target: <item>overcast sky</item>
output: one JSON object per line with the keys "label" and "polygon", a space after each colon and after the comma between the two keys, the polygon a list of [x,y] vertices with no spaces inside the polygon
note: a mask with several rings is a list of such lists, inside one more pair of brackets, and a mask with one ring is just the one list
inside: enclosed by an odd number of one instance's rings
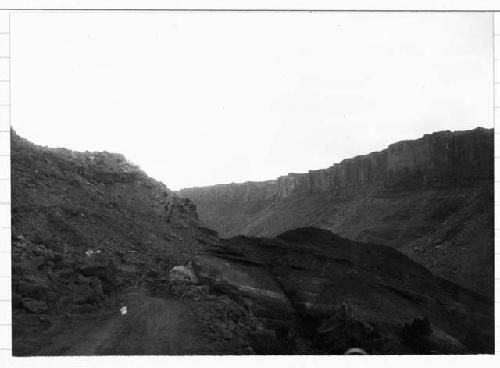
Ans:
{"label": "overcast sky", "polygon": [[38,144],[84,151],[103,150],[122,153],[152,176],[173,189],[222,183],[272,179],[284,174],[328,167],[342,159],[379,150],[396,141],[415,138],[439,130],[458,130],[493,126],[493,73],[492,22],[490,14],[435,13],[116,13],[14,13],[11,20],[11,58],[12,125],[20,135]]}

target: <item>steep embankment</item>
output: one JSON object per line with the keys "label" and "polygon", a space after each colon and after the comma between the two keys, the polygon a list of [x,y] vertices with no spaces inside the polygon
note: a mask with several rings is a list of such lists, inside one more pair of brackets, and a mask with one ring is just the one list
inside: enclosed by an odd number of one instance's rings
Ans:
{"label": "steep embankment", "polygon": [[53,252],[70,253],[76,252],[84,258],[87,251],[127,263],[135,267],[123,268],[138,271],[142,264],[155,264],[162,269],[167,269],[170,264],[177,264],[190,258],[200,245],[196,239],[202,232],[199,228],[195,205],[190,200],[180,198],[163,184],[149,177],[136,166],[127,161],[122,155],[104,152],[75,152],[63,149],[53,149],[37,146],[12,133],[11,139],[12,163],[12,227],[14,236],[44,247]]}
{"label": "steep embankment", "polygon": [[398,249],[443,277],[489,296],[493,296],[493,130],[479,128],[474,130],[453,132],[447,131],[426,135],[419,140],[398,142],[381,151],[345,160],[327,169],[311,171],[303,174],[290,174],[271,181],[221,185],[180,190],[180,194],[193,200],[197,207],[201,220],[208,226],[215,229],[225,238],[239,234],[258,236],[273,236],[287,230],[303,226],[314,226],[324,228],[351,239],[387,245]]}
{"label": "steep embankment", "polygon": [[[188,200],[179,198],[163,184],[149,177],[121,155],[103,152],[78,153],[63,149],[53,149],[37,146],[19,137],[13,132],[11,136],[12,180],[12,282],[14,354],[36,354],[38,344],[48,344],[48,338],[43,335],[62,316],[75,313],[90,313],[111,304],[116,314],[118,309],[112,301],[127,286],[142,285],[151,290],[168,279],[168,271],[174,265],[187,263],[210,236],[207,230],[199,226],[195,206]],[[78,336],[74,336],[72,342],[78,342]]]}
{"label": "steep embankment", "polygon": [[[404,255],[388,247],[351,241],[317,228],[302,228],[289,231],[274,238],[250,238],[241,236],[225,240],[208,248],[206,252],[195,259],[194,265],[200,279],[223,292],[230,294],[246,303],[254,315],[278,331],[290,329],[298,331],[298,340],[308,336],[322,352],[341,353],[353,346],[361,347],[372,353],[437,353],[492,352],[494,332],[493,301],[436,276]],[[403,327],[421,315],[428,320],[417,320],[412,327]],[[285,333],[276,340],[287,340]],[[426,328],[420,329],[414,325],[420,325]]]}

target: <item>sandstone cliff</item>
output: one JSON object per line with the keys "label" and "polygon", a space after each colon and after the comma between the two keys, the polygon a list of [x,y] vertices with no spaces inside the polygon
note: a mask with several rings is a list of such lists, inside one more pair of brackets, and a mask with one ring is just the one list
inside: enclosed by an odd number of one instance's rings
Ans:
{"label": "sandstone cliff", "polygon": [[399,249],[441,276],[488,295],[493,293],[493,129],[478,128],[470,131],[446,131],[428,134],[418,140],[398,142],[379,152],[347,159],[324,170],[315,170],[300,174],[294,173],[270,181],[220,185],[198,188],[182,189],[180,194],[193,200],[202,221],[225,237],[237,235],[274,236],[284,231],[303,226],[315,226],[327,229],[351,239],[383,244]]}
{"label": "sandstone cliff", "polygon": [[295,195],[307,195],[334,191],[338,189],[380,184],[392,186],[402,183],[408,185],[419,186],[459,185],[480,180],[493,180],[493,130],[478,128],[471,131],[444,131],[425,135],[419,139],[398,142],[381,151],[346,159],[326,169],[311,170],[307,173],[290,173],[275,180],[237,184],[218,185],[206,187],[181,189],[180,193],[198,202],[210,200],[227,201],[240,200],[244,202],[265,201],[279,201]]}

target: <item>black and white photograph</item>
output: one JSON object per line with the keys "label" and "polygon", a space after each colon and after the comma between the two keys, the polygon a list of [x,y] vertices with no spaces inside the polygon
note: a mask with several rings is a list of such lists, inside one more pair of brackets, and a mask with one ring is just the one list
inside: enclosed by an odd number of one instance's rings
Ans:
{"label": "black and white photograph", "polygon": [[46,11],[11,11],[8,21],[8,56],[8,125],[5,135],[10,166],[12,353],[13,357],[103,356],[392,355],[470,355],[495,353],[495,273],[494,128],[495,94],[495,62],[495,18],[493,12],[247,11]]}

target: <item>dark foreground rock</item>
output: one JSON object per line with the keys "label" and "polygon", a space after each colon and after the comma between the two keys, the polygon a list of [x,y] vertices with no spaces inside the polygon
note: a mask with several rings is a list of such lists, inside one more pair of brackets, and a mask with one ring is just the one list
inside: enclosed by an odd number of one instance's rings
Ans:
{"label": "dark foreground rock", "polygon": [[74,311],[100,306],[105,299],[117,290],[116,268],[111,256],[102,254],[89,256],[70,251],[63,253],[47,249],[44,245],[33,243],[23,237],[14,237],[12,258],[14,275],[12,283],[14,307],[38,314]]}
{"label": "dark foreground rock", "polygon": [[[250,238],[242,236],[222,241],[195,259],[194,266],[200,280],[244,303],[267,328],[285,335],[295,331],[314,340],[316,345],[325,352],[339,354],[352,347],[361,348],[371,353],[492,353],[494,348],[493,301],[438,277],[405,256],[387,247],[350,241],[337,236],[328,231],[314,228],[303,228],[287,232],[273,239]],[[422,315],[429,323],[428,330],[419,333],[418,321],[406,328],[405,326]]]}

